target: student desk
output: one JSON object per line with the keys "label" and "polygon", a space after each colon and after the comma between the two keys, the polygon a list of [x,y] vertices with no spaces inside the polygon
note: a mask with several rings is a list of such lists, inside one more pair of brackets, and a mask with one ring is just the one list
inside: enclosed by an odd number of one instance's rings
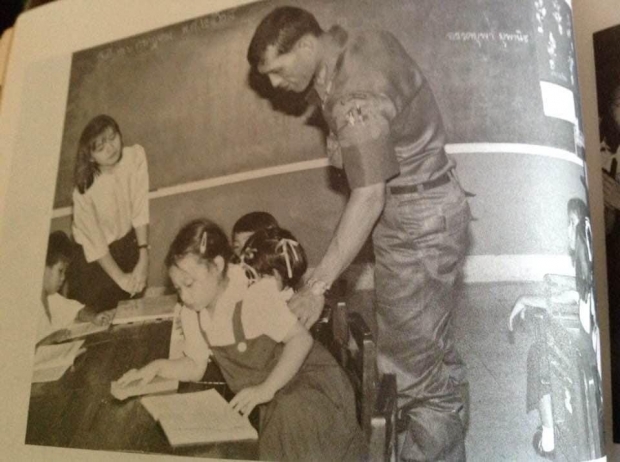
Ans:
{"label": "student desk", "polygon": [[[32,384],[26,438],[26,444],[115,451],[142,452],[209,457],[215,458],[256,459],[258,451],[256,441],[222,443],[180,448],[171,448],[160,426],[141,405],[137,396],[121,402],[117,401],[110,393],[111,382],[130,369],[140,367],[155,359],[168,357],[172,320],[111,327],[110,330],[87,337],[84,345],[86,352],[76,358],[74,365],[56,382]],[[189,384],[180,384],[179,392],[196,391],[215,386],[222,382],[219,370],[210,364],[205,375],[205,383]]]}

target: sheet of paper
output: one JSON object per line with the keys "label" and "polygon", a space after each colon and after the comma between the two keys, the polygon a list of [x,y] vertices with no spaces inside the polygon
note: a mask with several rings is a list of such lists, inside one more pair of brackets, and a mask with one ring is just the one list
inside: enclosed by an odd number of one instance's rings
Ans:
{"label": "sheet of paper", "polygon": [[73,364],[73,362],[80,348],[84,342],[83,340],[76,341],[55,345],[44,345],[40,346],[36,349],[34,363],[34,370],[48,369],[60,366],[64,366],[68,367]]}
{"label": "sheet of paper", "polygon": [[76,338],[83,337],[104,331],[108,330],[110,326],[98,326],[90,322],[82,322],[80,323],[75,323],[68,327],[69,333],[67,339],[71,339]]}
{"label": "sheet of paper", "polygon": [[42,383],[55,381],[60,379],[71,365],[61,365],[55,367],[37,370],[33,371],[32,383]]}

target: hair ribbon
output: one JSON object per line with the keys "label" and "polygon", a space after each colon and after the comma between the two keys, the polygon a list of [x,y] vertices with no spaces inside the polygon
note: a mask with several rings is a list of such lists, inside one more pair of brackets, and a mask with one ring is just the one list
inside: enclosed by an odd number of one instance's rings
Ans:
{"label": "hair ribbon", "polygon": [[205,256],[206,256],[207,246],[207,231],[203,231],[200,242],[199,249],[200,253]]}
{"label": "hair ribbon", "polygon": [[289,253],[290,254],[293,254],[294,262],[300,259],[295,247],[299,246],[298,242],[292,239],[282,238],[276,246],[275,250],[283,256],[285,260],[287,271],[288,278],[292,278],[292,267]]}

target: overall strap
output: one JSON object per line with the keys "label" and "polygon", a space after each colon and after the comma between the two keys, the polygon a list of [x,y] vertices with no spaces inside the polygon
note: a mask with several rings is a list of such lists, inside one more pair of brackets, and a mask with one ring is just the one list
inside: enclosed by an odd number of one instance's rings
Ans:
{"label": "overall strap", "polygon": [[[243,302],[242,301],[238,301],[235,306],[233,314],[233,330],[234,340],[236,344],[247,341],[246,339],[241,320],[241,310]],[[211,348],[211,345],[208,339],[208,337],[202,326],[200,322],[200,316],[199,312],[196,312],[197,319],[199,330],[208,347]]]}
{"label": "overall strap", "polygon": [[245,342],[246,338],[242,323],[241,316],[241,312],[243,301],[241,300],[236,303],[233,315],[233,331],[235,343]]}

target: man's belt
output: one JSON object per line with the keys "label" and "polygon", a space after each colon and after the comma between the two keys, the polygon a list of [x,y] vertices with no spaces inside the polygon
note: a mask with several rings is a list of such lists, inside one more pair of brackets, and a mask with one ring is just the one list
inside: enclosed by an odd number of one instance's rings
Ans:
{"label": "man's belt", "polygon": [[403,194],[416,193],[420,193],[424,191],[432,189],[446,184],[451,180],[450,173],[446,173],[433,180],[430,180],[426,182],[414,185],[392,186],[389,187],[391,194],[396,195]]}

